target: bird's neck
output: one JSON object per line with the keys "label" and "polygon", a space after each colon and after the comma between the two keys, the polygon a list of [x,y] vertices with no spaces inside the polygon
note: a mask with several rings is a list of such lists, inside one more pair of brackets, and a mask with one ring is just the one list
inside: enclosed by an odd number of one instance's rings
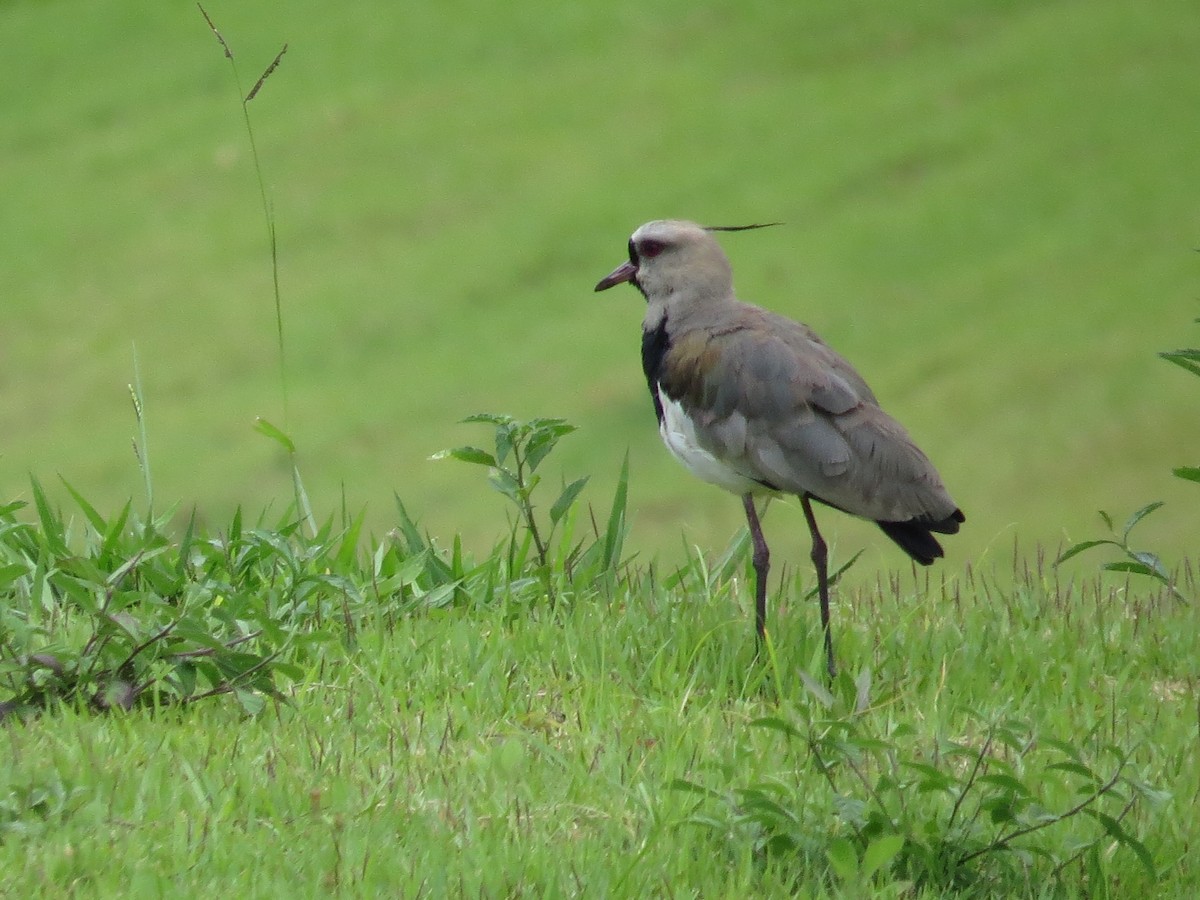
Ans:
{"label": "bird's neck", "polygon": [[740,304],[730,293],[720,296],[698,293],[685,294],[676,293],[663,296],[650,296],[643,322],[643,331],[655,331],[666,322],[669,330],[676,332],[697,323],[710,323],[727,317]]}

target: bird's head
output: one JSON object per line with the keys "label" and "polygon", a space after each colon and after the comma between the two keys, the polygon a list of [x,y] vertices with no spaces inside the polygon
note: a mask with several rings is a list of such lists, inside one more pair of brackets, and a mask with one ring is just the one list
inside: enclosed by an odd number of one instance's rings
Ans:
{"label": "bird's head", "polygon": [[631,236],[628,243],[629,258],[597,284],[595,290],[602,291],[624,282],[630,282],[640,290],[649,302],[664,302],[673,295],[685,296],[713,294],[726,297],[732,292],[732,272],[725,253],[709,231],[695,223],[678,220],[658,220],[641,225]]}
{"label": "bird's head", "polygon": [[601,291],[627,281],[637,287],[650,303],[665,303],[672,298],[698,300],[708,298],[720,299],[732,297],[732,272],[728,258],[713,235],[714,231],[739,230],[766,226],[708,227],[684,220],[658,220],[641,225],[629,239],[628,248],[629,258],[598,283],[594,290]]}

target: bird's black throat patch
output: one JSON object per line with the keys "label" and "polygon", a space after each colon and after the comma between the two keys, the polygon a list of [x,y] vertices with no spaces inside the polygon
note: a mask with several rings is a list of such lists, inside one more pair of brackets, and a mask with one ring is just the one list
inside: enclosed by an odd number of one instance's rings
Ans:
{"label": "bird's black throat patch", "polygon": [[642,364],[654,406],[658,423],[662,422],[664,414],[659,394],[660,377],[670,342],[667,330],[667,320],[665,315],[655,329],[643,329],[642,342]]}

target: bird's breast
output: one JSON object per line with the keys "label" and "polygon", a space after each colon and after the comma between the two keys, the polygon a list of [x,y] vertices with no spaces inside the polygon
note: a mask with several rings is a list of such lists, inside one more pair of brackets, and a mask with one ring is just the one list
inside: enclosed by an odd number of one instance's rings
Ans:
{"label": "bird's breast", "polygon": [[728,462],[721,459],[703,445],[697,434],[697,426],[680,403],[670,398],[657,384],[652,387],[655,398],[656,409],[660,409],[660,436],[669,450],[695,477],[739,495],[747,493],[761,493],[770,490],[761,483],[743,474]]}

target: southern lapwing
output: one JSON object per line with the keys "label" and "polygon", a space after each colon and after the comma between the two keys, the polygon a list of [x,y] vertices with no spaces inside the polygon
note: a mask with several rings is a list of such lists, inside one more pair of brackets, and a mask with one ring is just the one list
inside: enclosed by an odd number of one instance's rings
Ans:
{"label": "southern lapwing", "polygon": [[693,475],[741,496],[753,545],[752,563],[756,574],[756,632],[760,646],[765,637],[769,553],[754,500],[758,495],[797,494],[811,535],[829,677],[837,675],[830,628],[827,547],[817,527],[812,500],[874,522],[915,561],[927,566],[944,553],[933,533],[954,534],[965,520],[929,459],[914,443],[905,429],[881,409],[874,394],[854,368],[806,326],[738,299],[734,293],[730,262],[711,232],[743,228],[707,228],[688,221],[667,220],[644,223],[628,240],[629,259],[595,285],[598,292],[629,281],[647,300],[642,339],[642,362],[664,443]]}

